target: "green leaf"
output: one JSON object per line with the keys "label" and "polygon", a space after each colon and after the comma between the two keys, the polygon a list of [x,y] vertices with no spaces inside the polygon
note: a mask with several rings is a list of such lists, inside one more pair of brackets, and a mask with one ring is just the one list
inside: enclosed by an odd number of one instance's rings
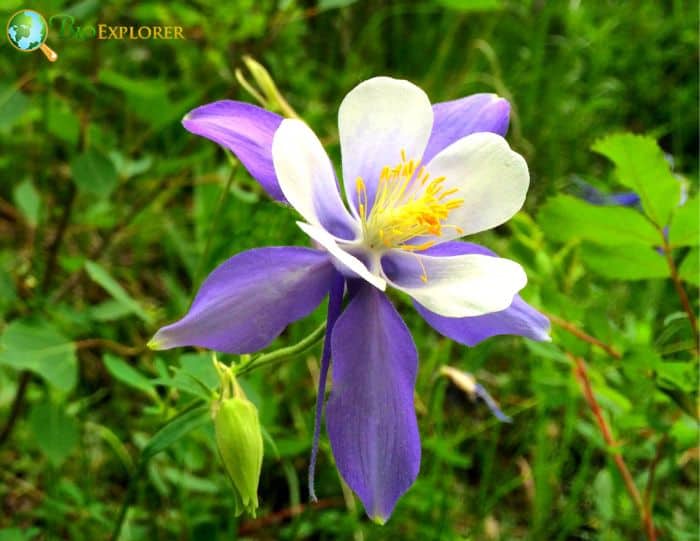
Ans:
{"label": "green leaf", "polygon": [[661,149],[653,138],[629,133],[622,133],[605,137],[595,142],[592,149],[610,159],[616,166],[617,177],[622,184],[631,188],[640,196],[644,211],[655,224],[660,227],[667,225],[674,210],[678,206],[680,199],[681,185],[673,175]]}
{"label": "green leaf", "polygon": [[13,200],[26,219],[27,223],[34,228],[38,225],[40,219],[41,201],[40,195],[30,180],[25,180],[14,188],[13,193]]}
{"label": "green leaf", "polygon": [[345,7],[354,4],[359,0],[319,0],[317,8],[320,11],[335,9]]}
{"label": "green leaf", "polygon": [[147,323],[151,323],[152,319],[139,304],[139,303],[130,296],[115,279],[110,276],[106,269],[96,263],[89,261],[85,261],[85,268],[90,278],[101,286],[117,301]]}
{"label": "green leaf", "polygon": [[142,78],[136,79],[129,77],[108,69],[102,69],[99,73],[99,82],[111,87],[122,91],[128,95],[140,98],[145,98],[153,96],[159,96],[167,94],[167,87],[164,82],[158,79],[150,79]]}
{"label": "green leaf", "polygon": [[79,191],[87,194],[94,195],[101,198],[108,198],[118,184],[118,178],[116,170],[112,162],[104,155],[93,148],[73,158],[71,165],[73,179]]}
{"label": "green leaf", "polygon": [[160,384],[183,391],[206,400],[211,399],[214,392],[219,386],[219,378],[212,364],[210,353],[193,353],[181,355],[179,359],[180,367],[176,368],[174,375],[170,378],[165,378],[158,380]]}
{"label": "green leaf", "polygon": [[152,156],[146,155],[138,159],[132,160],[127,157],[116,150],[109,151],[109,156],[113,163],[114,163],[120,177],[127,179],[143,173],[150,169],[154,161]]}
{"label": "green leaf", "polygon": [[140,390],[151,396],[155,398],[156,394],[153,382],[121,358],[105,352],[103,359],[106,367],[110,374],[123,383]]}
{"label": "green leaf", "polygon": [[682,280],[686,282],[700,287],[700,249],[696,248],[690,250],[683,260],[679,268],[679,275]]}
{"label": "green leaf", "polygon": [[65,405],[52,403],[48,400],[43,400],[34,405],[29,416],[29,424],[34,434],[34,440],[52,464],[56,467],[61,465],[77,445],[79,440],[79,428],[76,420],[65,412]]}
{"label": "green leaf", "polygon": [[503,0],[436,0],[436,3],[444,7],[458,11],[463,12],[493,11],[502,9],[503,5]]}
{"label": "green leaf", "polygon": [[41,532],[36,528],[20,529],[22,528],[11,527],[13,528],[7,528],[0,530],[0,541],[30,541],[36,539],[36,536]]}
{"label": "green leaf", "polygon": [[99,82],[124,92],[128,108],[146,123],[151,130],[158,131],[166,126],[179,121],[182,117],[195,103],[199,103],[200,98],[197,93],[192,93],[179,101],[174,102],[170,99],[168,86],[163,80],[154,78],[149,79],[142,77],[137,80],[114,71],[104,69],[99,72]]}
{"label": "green leaf", "polygon": [[698,197],[696,196],[687,200],[686,204],[676,210],[669,228],[669,242],[673,247],[680,246],[697,246],[700,242],[700,205]]}
{"label": "green leaf", "polygon": [[692,393],[697,390],[698,380],[697,364],[689,362],[662,362],[657,365],[658,378],[663,385],[673,387],[686,393]]}
{"label": "green leaf", "polygon": [[27,320],[15,320],[6,327],[0,338],[0,363],[20,370],[24,369],[33,371],[41,376],[50,384],[63,391],[69,392],[75,385],[77,377],[77,360],[75,352],[75,345],[49,323],[42,320],[37,321]]}
{"label": "green leaf", "polygon": [[593,492],[596,496],[595,503],[598,512],[606,523],[612,520],[614,516],[616,506],[614,496],[614,487],[611,474],[607,469],[601,469],[598,473],[593,484]]}
{"label": "green leaf", "polygon": [[14,125],[24,113],[31,101],[21,92],[14,87],[9,85],[2,85],[0,88],[0,133],[9,133]]}
{"label": "green leaf", "polygon": [[142,451],[142,459],[144,462],[161,452],[193,430],[203,425],[208,422],[212,422],[209,404],[201,404],[179,414],[171,419],[151,438]]}
{"label": "green leaf", "polygon": [[606,278],[626,280],[638,280],[658,278],[666,278],[670,275],[664,256],[658,253],[655,249],[638,245],[624,245],[613,247],[584,243],[581,254],[583,263],[595,272]]}
{"label": "green leaf", "polygon": [[120,319],[127,316],[131,316],[132,312],[130,308],[115,300],[109,299],[90,308],[90,314],[91,318],[97,321],[112,321]]}
{"label": "green leaf", "polygon": [[171,467],[164,469],[163,474],[164,478],[178,487],[194,493],[221,494],[221,485],[211,480],[196,476],[180,468]]}
{"label": "green leaf", "polygon": [[569,195],[559,195],[548,200],[538,214],[538,222],[549,238],[561,241],[567,241],[575,238],[588,240],[606,246],[640,243],[646,246],[653,246],[661,243],[661,237],[656,228],[639,212],[632,209],[619,206],[595,206]]}
{"label": "green leaf", "polygon": [[80,123],[78,118],[74,111],[71,111],[70,106],[62,100],[56,99],[51,99],[47,116],[47,130],[57,138],[67,143],[74,148],[77,145],[80,134]]}

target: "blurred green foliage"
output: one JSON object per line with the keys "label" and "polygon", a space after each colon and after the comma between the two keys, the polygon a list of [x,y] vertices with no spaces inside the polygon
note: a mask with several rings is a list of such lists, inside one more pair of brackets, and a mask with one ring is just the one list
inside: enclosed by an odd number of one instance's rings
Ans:
{"label": "blurred green foliage", "polygon": [[[664,540],[698,539],[698,367],[688,320],[675,289],[667,259],[655,249],[664,243],[697,312],[698,5],[683,0],[622,2],[512,0],[352,1],[78,1],[46,0],[31,5],[45,15],[72,15],[75,29],[104,24],[182,25],[185,41],[101,41],[61,36],[61,19],[52,22],[48,43],[60,56],[52,65],[39,53],[21,54],[4,39],[0,48],[0,446],[0,540],[106,539],[128,494],[133,498],[120,539],[532,539],[643,539],[639,516],[612,458],[621,452]],[[265,64],[288,103],[315,129],[338,158],[335,117],[341,98],[359,81],[378,74],[409,78],[438,102],[481,91],[498,92],[513,103],[510,142],[529,162],[533,182],[525,209],[506,226],[475,239],[524,265],[530,279],[525,299],[614,348],[619,359],[554,325],[552,344],[501,336],[469,349],[440,338],[397,296],[421,354],[417,401],[424,453],[420,477],[384,528],[368,522],[348,491],[341,488],[326,439],[322,439],[317,485],[321,507],[308,507],[304,487],[311,439],[318,350],[274,368],[254,371],[240,381],[259,411],[266,441],[257,520],[234,517],[234,498],[216,452],[213,428],[197,405],[218,384],[208,352],[147,352],[144,346],[157,327],[183,314],[203,277],[227,256],[255,246],[304,243],[290,213],[266,198],[248,175],[213,143],[187,133],[178,122],[190,108],[222,97],[255,101],[235,78],[246,54]],[[437,374],[444,363],[470,371],[496,396],[515,424],[502,425]],[[586,359],[593,388],[620,447],[607,447],[583,398],[568,353]],[[596,207],[576,198],[579,177],[606,193],[630,189],[642,195],[642,209]],[[290,327],[275,345],[296,343],[324,319],[321,308],[309,320]],[[688,178],[690,199],[679,209],[675,174]],[[3,1],[3,18],[26,5],[18,0]],[[655,142],[674,162],[671,169]],[[620,132],[648,133],[641,139]]]}

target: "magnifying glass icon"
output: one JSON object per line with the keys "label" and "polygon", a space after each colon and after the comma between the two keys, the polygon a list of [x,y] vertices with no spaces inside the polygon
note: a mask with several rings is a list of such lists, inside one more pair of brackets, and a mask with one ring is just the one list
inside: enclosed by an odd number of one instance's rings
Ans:
{"label": "magnifying glass icon", "polygon": [[49,28],[45,18],[39,13],[33,10],[25,9],[18,12],[11,16],[8,23],[6,33],[9,41],[15,48],[22,52],[33,52],[39,48],[49,61],[54,62],[58,59],[57,53],[45,44],[48,34]]}

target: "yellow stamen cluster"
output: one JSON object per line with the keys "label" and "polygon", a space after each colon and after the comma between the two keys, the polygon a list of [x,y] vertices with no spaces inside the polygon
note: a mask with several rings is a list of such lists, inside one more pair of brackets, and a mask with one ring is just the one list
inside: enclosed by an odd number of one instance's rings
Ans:
{"label": "yellow stamen cluster", "polygon": [[461,233],[460,227],[444,224],[451,211],[461,206],[465,200],[452,197],[458,190],[444,188],[445,177],[431,178],[427,171],[412,159],[407,161],[405,151],[401,150],[401,163],[394,166],[385,166],[381,171],[374,202],[368,214],[367,190],[363,178],[356,178],[356,189],[358,196],[359,212],[365,241],[371,249],[396,248],[412,252],[423,250],[433,245],[434,241],[427,241],[421,244],[405,244],[413,238],[426,236],[440,236],[444,228],[452,228]]}

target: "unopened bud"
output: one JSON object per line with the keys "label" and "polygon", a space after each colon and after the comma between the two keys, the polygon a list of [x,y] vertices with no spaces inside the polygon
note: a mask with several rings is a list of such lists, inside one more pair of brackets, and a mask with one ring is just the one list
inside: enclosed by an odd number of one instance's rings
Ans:
{"label": "unopened bud", "polygon": [[232,483],[236,500],[236,516],[245,511],[254,516],[258,505],[257,493],[263,458],[263,444],[261,428],[256,407],[247,398],[228,367],[221,364],[218,368],[222,383],[222,398],[214,404],[212,410],[214,421],[216,441],[223,464]]}
{"label": "unopened bud", "polygon": [[235,73],[237,79],[242,86],[247,90],[266,108],[281,112],[285,117],[292,118],[298,118],[297,114],[282,95],[276,85],[273,79],[265,67],[249,56],[244,56],[243,60],[257,86],[260,91],[256,90],[251,83],[247,81],[241,70],[237,69]]}

